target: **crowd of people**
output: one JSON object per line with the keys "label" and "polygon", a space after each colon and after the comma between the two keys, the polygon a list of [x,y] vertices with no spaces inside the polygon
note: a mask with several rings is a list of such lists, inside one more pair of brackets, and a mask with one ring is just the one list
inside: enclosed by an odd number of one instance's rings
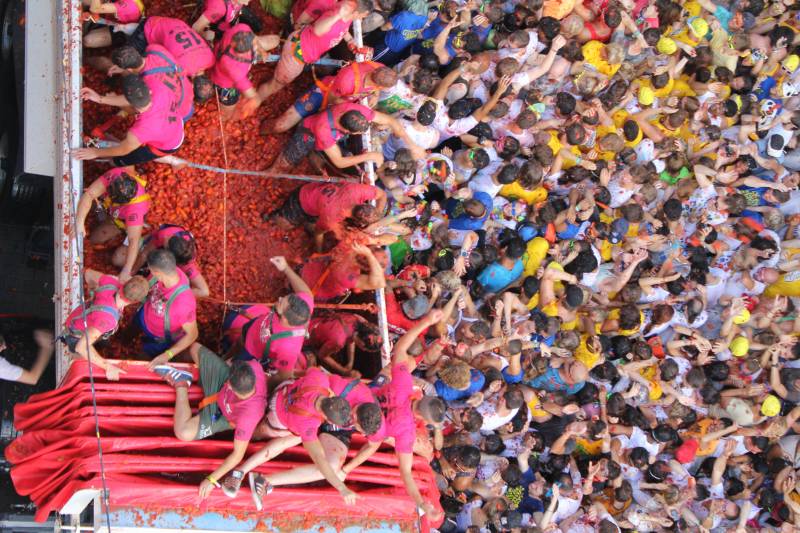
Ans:
{"label": "crowd of people", "polygon": [[[233,451],[199,486],[201,498],[218,489],[230,497],[249,489],[258,508],[268,507],[272,487],[327,481],[350,506],[358,500],[346,477],[383,445],[393,446],[408,495],[445,532],[798,531],[800,521],[800,255],[800,111],[799,6],[783,0],[464,0],[294,0],[283,35],[265,35],[246,0],[204,0],[194,20],[146,16],[141,0],[90,1],[84,46],[110,50],[90,59],[93,67],[119,78],[122,95],[83,89],[82,97],[136,116],[119,144],[76,149],[75,158],[108,160],[112,168],[87,188],[78,206],[77,237],[83,239],[93,202],[107,214],[85,237],[96,244],[127,234],[113,258],[114,275],[87,270],[91,299],[68,318],[61,339],[76,357],[90,357],[113,381],[122,370],[95,350],[95,342],[114,333],[124,307],[134,304],[151,368],[176,388],[175,435],[189,441],[233,429]],[[221,354],[197,343],[196,299],[210,295],[191,229],[156,220],[143,232],[151,198],[135,166],[153,160],[172,161],[196,106],[218,99],[224,121],[246,117],[310,69],[315,83],[288,109],[279,109],[252,135],[292,132],[272,167],[278,173],[310,159],[335,170],[374,164],[377,183],[308,183],[262,214],[267,224],[306,229],[318,253],[296,266],[277,256],[263,269],[277,268],[292,289],[274,304],[229,308],[225,314]],[[380,360],[383,338],[372,314],[314,308],[384,288],[392,359],[377,375],[361,375],[364,359]],[[411,474],[414,454],[428,459],[436,473],[441,502],[425,501]],[[253,469],[302,443],[310,465],[265,476]],[[206,398],[198,407],[188,401],[193,374],[169,363],[178,357],[195,362]],[[281,55],[269,79],[257,86],[249,71],[273,49]],[[332,73],[313,65],[330,54],[346,61]],[[354,433],[364,443],[354,457],[346,455]],[[250,440],[265,441],[259,452],[246,456]],[[364,30],[363,44],[352,37],[355,20]]]}

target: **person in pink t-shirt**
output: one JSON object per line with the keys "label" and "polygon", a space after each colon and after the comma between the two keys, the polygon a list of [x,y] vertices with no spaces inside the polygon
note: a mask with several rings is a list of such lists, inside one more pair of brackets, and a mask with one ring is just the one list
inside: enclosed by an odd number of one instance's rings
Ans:
{"label": "person in pink t-shirt", "polygon": [[[361,378],[361,373],[353,368],[356,348],[366,352],[377,352],[381,345],[381,337],[376,325],[356,313],[329,313],[311,320],[309,327],[309,337],[303,348],[312,350],[315,354],[319,365],[337,374],[352,378]],[[346,362],[341,362],[343,358],[338,354],[347,348]]]}
{"label": "person in pink t-shirt", "polygon": [[370,248],[360,244],[344,244],[337,246],[330,254],[330,258],[325,259],[319,258],[306,262],[301,272],[302,278],[311,286],[316,299],[322,301],[326,301],[344,296],[351,290],[362,291],[374,290],[385,287],[384,267]]}
{"label": "person in pink t-shirt", "polygon": [[230,366],[216,354],[198,343],[193,343],[188,351],[198,368],[204,397],[198,406],[198,413],[193,416],[188,393],[193,373],[163,364],[153,367],[154,371],[175,387],[176,395],[174,421],[174,431],[177,438],[183,441],[191,441],[203,439],[217,433],[233,429],[233,449],[221,464],[200,483],[199,490],[200,499],[206,498],[223,477],[244,458],[248,445],[263,415],[267,400],[267,380],[257,362],[234,361]]}
{"label": "person in pink t-shirt", "polygon": [[233,117],[235,107],[243,95],[246,99],[243,105],[243,115],[249,114],[249,109],[256,109],[263,100],[250,81],[249,74],[256,54],[264,54],[278,45],[279,39],[277,35],[256,36],[247,24],[237,24],[224,32],[221,39],[215,47],[216,63],[209,73],[210,80],[215,84],[219,100],[223,108],[223,119],[227,120]]}
{"label": "person in pink t-shirt", "polygon": [[363,97],[391,88],[397,83],[398,77],[395,71],[378,63],[367,61],[365,62],[355,62],[343,67],[333,76],[328,76],[320,80],[316,80],[316,86],[302,96],[277,119],[267,119],[262,122],[261,129],[262,134],[286,132],[302,120],[330,106],[346,101],[355,101]]}
{"label": "person in pink t-shirt", "polygon": [[[195,239],[190,231],[180,226],[171,224],[162,224],[159,228],[146,237],[134,265],[134,271],[141,269],[144,265],[150,252],[156,249],[168,249],[175,257],[178,268],[188,277],[192,291],[197,298],[202,298],[210,295],[210,289],[196,262],[197,248]],[[111,261],[115,264],[130,251],[130,246],[122,246],[117,249]]]}
{"label": "person in pink t-shirt", "polygon": [[197,339],[198,333],[196,318],[196,299],[190,288],[186,275],[177,267],[174,255],[167,250],[157,249],[149,253],[147,261],[151,276],[150,283],[151,289],[147,299],[136,315],[136,320],[144,335],[143,350],[150,356],[158,354],[149,365],[151,369],[158,365],[166,363],[186,349]]}
{"label": "person in pink t-shirt", "polygon": [[252,30],[257,32],[261,30],[260,21],[250,12],[245,8],[251,0],[205,0],[203,5],[204,9],[196,21],[192,24],[192,29],[209,41],[212,41],[239,23],[247,24]]}
{"label": "person in pink t-shirt", "polygon": [[183,118],[176,111],[175,92],[167,87],[152,92],[146,83],[140,76],[130,74],[123,76],[122,83],[123,95],[107,94],[102,96],[90,88],[84,87],[81,91],[82,99],[121,108],[132,107],[136,113],[136,119],[124,138],[120,143],[105,148],[86,147],[73,150],[73,157],[79,160],[91,160],[101,158],[111,158],[114,166],[130,166],[162,158],[177,151],[183,141],[184,129]]}
{"label": "person in pink t-shirt", "polygon": [[82,238],[86,231],[85,227],[86,219],[95,201],[104,207],[109,218],[104,221],[90,233],[89,239],[92,244],[102,244],[118,237],[121,231],[125,232],[129,245],[115,266],[121,267],[120,278],[123,282],[131,277],[136,259],[136,251],[139,247],[145,218],[151,204],[150,197],[145,188],[147,182],[135,172],[135,168],[131,166],[114,168],[104,173],[85,190],[78,203],[76,220],[77,238]]}
{"label": "person in pink t-shirt", "polygon": [[414,153],[422,157],[426,151],[414,143],[409,137],[401,123],[392,116],[378,112],[360,104],[345,102],[329,107],[321,112],[304,119],[271,167],[271,171],[280,171],[299,165],[312,150],[322,151],[336,168],[345,168],[372,160],[378,166],[383,165],[383,156],[381,152],[367,152],[354,156],[343,156],[337,142],[349,134],[363,134],[370,127],[370,123],[386,126]]}
{"label": "person in pink t-shirt", "polygon": [[171,93],[171,104],[170,111],[182,117],[184,123],[190,119],[194,111],[193,107],[194,93],[192,84],[177,61],[165,47],[155,44],[147,45],[144,55],[140,54],[133,46],[126,45],[114,50],[111,57],[113,65],[109,70],[109,74],[116,74],[125,73],[138,75],[143,78],[152,94],[165,90]]}
{"label": "person in pink t-shirt", "polygon": [[324,13],[311,25],[299,30],[294,31],[287,39],[282,49],[281,56],[274,73],[273,78],[259,87],[258,91],[262,101],[281,90],[299,76],[306,65],[312,64],[334,47],[343,39],[348,43],[352,43],[352,37],[348,31],[353,21],[362,19],[368,15],[372,9],[372,3],[368,0],[344,0],[336,7]]}
{"label": "person in pink t-shirt", "polygon": [[145,47],[140,49],[132,41],[131,45],[135,46],[140,53],[144,53],[144,48],[148,45],[160,45],[167,49],[175,58],[187,76],[193,78],[211,68],[215,61],[214,53],[206,41],[195,31],[183,21],[175,18],[154,16],[147,18],[141,23]]}
{"label": "person in pink t-shirt", "polygon": [[247,323],[256,318],[268,314],[271,309],[268,305],[262,304],[254,304],[250,305],[232,306],[226,309],[223,324],[223,332],[222,347],[224,352],[229,352],[232,348],[241,338],[243,328]]}
{"label": "person in pink t-shirt", "polygon": [[[301,443],[315,464],[283,472],[266,478],[250,472],[250,483],[256,507],[261,509],[261,498],[271,490],[271,484],[300,484],[325,478],[340,493],[348,505],[355,503],[357,495],[340,480],[337,471],[346,456],[347,448],[331,434],[317,435],[324,424],[347,428],[351,423],[351,405],[344,395],[337,395],[332,388],[331,376],[317,368],[311,368],[303,377],[282,383],[270,396],[268,410],[257,432],[271,439],[264,448],[252,456],[223,481],[227,496],[234,497],[238,491],[242,476],[291,447]],[[380,410],[371,399],[370,406],[361,412],[372,411],[369,422],[371,430],[378,425]]]}
{"label": "person in pink t-shirt", "polygon": [[[365,436],[367,441],[362,447],[360,453],[372,455],[383,441],[383,416],[380,408],[369,387],[356,378],[347,378],[331,375],[327,377],[329,393],[338,400],[345,400],[349,406],[349,411],[352,415],[352,422],[342,426],[333,425],[327,422],[319,426],[318,440],[328,464],[334,472],[340,472],[339,476],[343,477],[351,470],[343,470],[353,433],[357,432]],[[327,477],[317,465],[304,466],[264,476],[251,472],[249,476],[252,494],[257,509],[261,510],[262,498],[271,491],[274,486],[303,484],[322,480]],[[238,488],[233,477],[242,478],[244,474],[264,462],[258,453],[238,470],[233,472],[231,478],[226,478],[225,485],[230,487],[228,495],[233,496]],[[320,370],[314,369],[303,379],[317,381],[317,375],[325,376]],[[277,452],[271,442],[263,453],[266,457]],[[278,408],[275,419],[277,424],[281,412]],[[280,407],[280,398],[275,404]],[[348,495],[342,494],[347,502]],[[293,394],[290,389],[286,394]]]}
{"label": "person in pink t-shirt", "polygon": [[72,355],[86,359],[90,353],[92,363],[105,370],[107,379],[117,380],[122,370],[100,355],[94,347],[94,343],[101,339],[106,339],[116,331],[122,312],[126,306],[144,301],[149,290],[148,281],[141,276],[135,276],[129,279],[123,284],[117,277],[103,274],[88,268],[85,272],[85,279],[91,291],[91,299],[87,302],[86,307],[80,306],[73,310],[67,318],[59,339],[65,344]]}
{"label": "person in pink t-shirt", "polygon": [[[144,15],[145,7],[142,0],[115,0],[107,3],[100,0],[83,0],[83,5],[88,7],[91,14],[101,18],[84,35],[83,44],[88,48],[98,48],[123,44],[128,34],[135,28],[136,24]],[[104,15],[110,16],[112,19],[105,19]]]}
{"label": "person in pink t-shirt", "polygon": [[289,266],[283,256],[269,258],[272,264],[287,277],[294,293],[279,298],[273,308],[261,316],[257,316],[242,326],[240,338],[232,350],[236,359],[258,359],[271,378],[271,383],[276,384],[293,377],[296,370],[302,370],[306,366],[302,351],[302,346],[305,339],[306,328],[314,308],[314,299],[308,286]]}
{"label": "person in pink t-shirt", "polygon": [[[413,379],[409,370],[414,358],[408,354],[408,350],[424,329],[428,328],[441,321],[442,313],[439,309],[430,313],[413,328],[403,335],[394,345],[391,366],[391,381],[374,391],[385,417],[381,436],[394,444],[402,479],[409,495],[417,505],[422,510],[435,522],[441,514],[432,502],[425,501],[420,493],[412,474],[414,445],[417,433],[416,427],[418,419],[434,428],[439,434],[436,438],[441,438],[441,429],[445,417],[446,405],[440,398],[433,396],[418,397],[413,391]],[[365,461],[377,450],[379,445],[366,447],[342,468],[345,473],[350,472]]]}

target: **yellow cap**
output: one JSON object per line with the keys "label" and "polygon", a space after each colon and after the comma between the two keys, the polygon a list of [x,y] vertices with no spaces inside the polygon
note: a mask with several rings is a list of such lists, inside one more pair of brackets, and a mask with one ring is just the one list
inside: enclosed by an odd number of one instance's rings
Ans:
{"label": "yellow cap", "polygon": [[654,92],[650,87],[646,86],[640,86],[638,93],[638,99],[641,105],[651,105],[655,98]]}
{"label": "yellow cap", "polygon": [[661,37],[657,43],[657,49],[659,53],[663,54],[670,55],[674,54],[677,50],[677,46],[674,40],[668,37]]}
{"label": "yellow cap", "polygon": [[779,399],[771,394],[766,397],[762,403],[760,411],[764,416],[770,417],[775,416],[779,414],[781,410],[781,403]]}
{"label": "yellow cap", "polygon": [[692,32],[696,37],[700,38],[704,38],[709,31],[709,27],[707,22],[703,18],[699,17],[694,17],[696,18],[690,19],[689,26]]}
{"label": "yellow cap", "polygon": [[782,60],[782,65],[786,70],[794,72],[800,65],[800,56],[792,54]]}
{"label": "yellow cap", "polygon": [[729,348],[732,354],[737,357],[741,357],[746,356],[749,350],[749,340],[745,337],[739,336],[732,340],[729,346]]}
{"label": "yellow cap", "polygon": [[738,325],[744,324],[748,322],[751,316],[749,311],[747,309],[743,309],[740,313],[733,318],[733,322]]}

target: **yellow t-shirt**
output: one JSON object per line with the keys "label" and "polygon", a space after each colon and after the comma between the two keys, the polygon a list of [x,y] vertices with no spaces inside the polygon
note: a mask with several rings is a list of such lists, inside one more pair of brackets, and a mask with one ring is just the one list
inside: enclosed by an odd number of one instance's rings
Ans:
{"label": "yellow t-shirt", "polygon": [[640,369],[639,374],[650,382],[649,399],[653,401],[660,399],[664,394],[659,382],[655,379],[657,367],[654,365]]}
{"label": "yellow t-shirt", "polygon": [[529,401],[527,403],[531,416],[538,417],[543,417],[548,415],[548,412],[540,407],[541,405],[540,399],[535,394],[532,399]]}
{"label": "yellow t-shirt", "polygon": [[547,256],[549,245],[548,241],[542,237],[536,237],[528,242],[527,245],[525,257],[523,257],[523,262],[524,266],[523,277],[534,276],[537,272],[543,261]]}
{"label": "yellow t-shirt", "polygon": [[765,297],[770,298],[777,296],[786,296],[793,297],[800,296],[800,271],[794,271],[781,275],[778,280],[778,281],[767,287],[763,293]]}
{"label": "yellow t-shirt", "polygon": [[574,355],[575,359],[581,362],[590,370],[595,367],[600,359],[601,355],[600,353],[595,353],[588,347],[587,342],[588,336],[582,334],[580,344],[576,349]]}
{"label": "yellow t-shirt", "polygon": [[503,186],[499,192],[500,196],[511,200],[518,199],[531,206],[537,204],[546,200],[548,196],[548,191],[543,187],[537,187],[536,189],[530,190],[524,188],[515,181],[515,182]]}
{"label": "yellow t-shirt", "polygon": [[622,64],[612,65],[602,58],[602,52],[605,46],[602,42],[596,40],[592,40],[583,45],[582,50],[585,62],[591,65],[600,73],[610,78],[614,76]]}
{"label": "yellow t-shirt", "polygon": [[593,441],[578,437],[576,440],[576,450],[578,454],[592,456],[600,455],[602,452],[602,439]]}
{"label": "yellow t-shirt", "polygon": [[527,309],[532,310],[538,307],[540,297],[539,293],[536,293],[530,298],[526,304]]}

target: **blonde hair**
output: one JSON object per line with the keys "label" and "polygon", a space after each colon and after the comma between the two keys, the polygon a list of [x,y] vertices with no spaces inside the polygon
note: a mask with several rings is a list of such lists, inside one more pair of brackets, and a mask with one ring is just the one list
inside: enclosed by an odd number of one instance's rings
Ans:
{"label": "blonde hair", "polygon": [[444,384],[456,390],[464,390],[469,386],[470,380],[470,366],[461,361],[452,361],[446,366],[440,370],[439,369],[438,375]]}
{"label": "blonde hair", "polygon": [[620,64],[624,61],[625,57],[625,52],[621,45],[614,43],[606,45],[606,49],[607,61],[610,64]]}

